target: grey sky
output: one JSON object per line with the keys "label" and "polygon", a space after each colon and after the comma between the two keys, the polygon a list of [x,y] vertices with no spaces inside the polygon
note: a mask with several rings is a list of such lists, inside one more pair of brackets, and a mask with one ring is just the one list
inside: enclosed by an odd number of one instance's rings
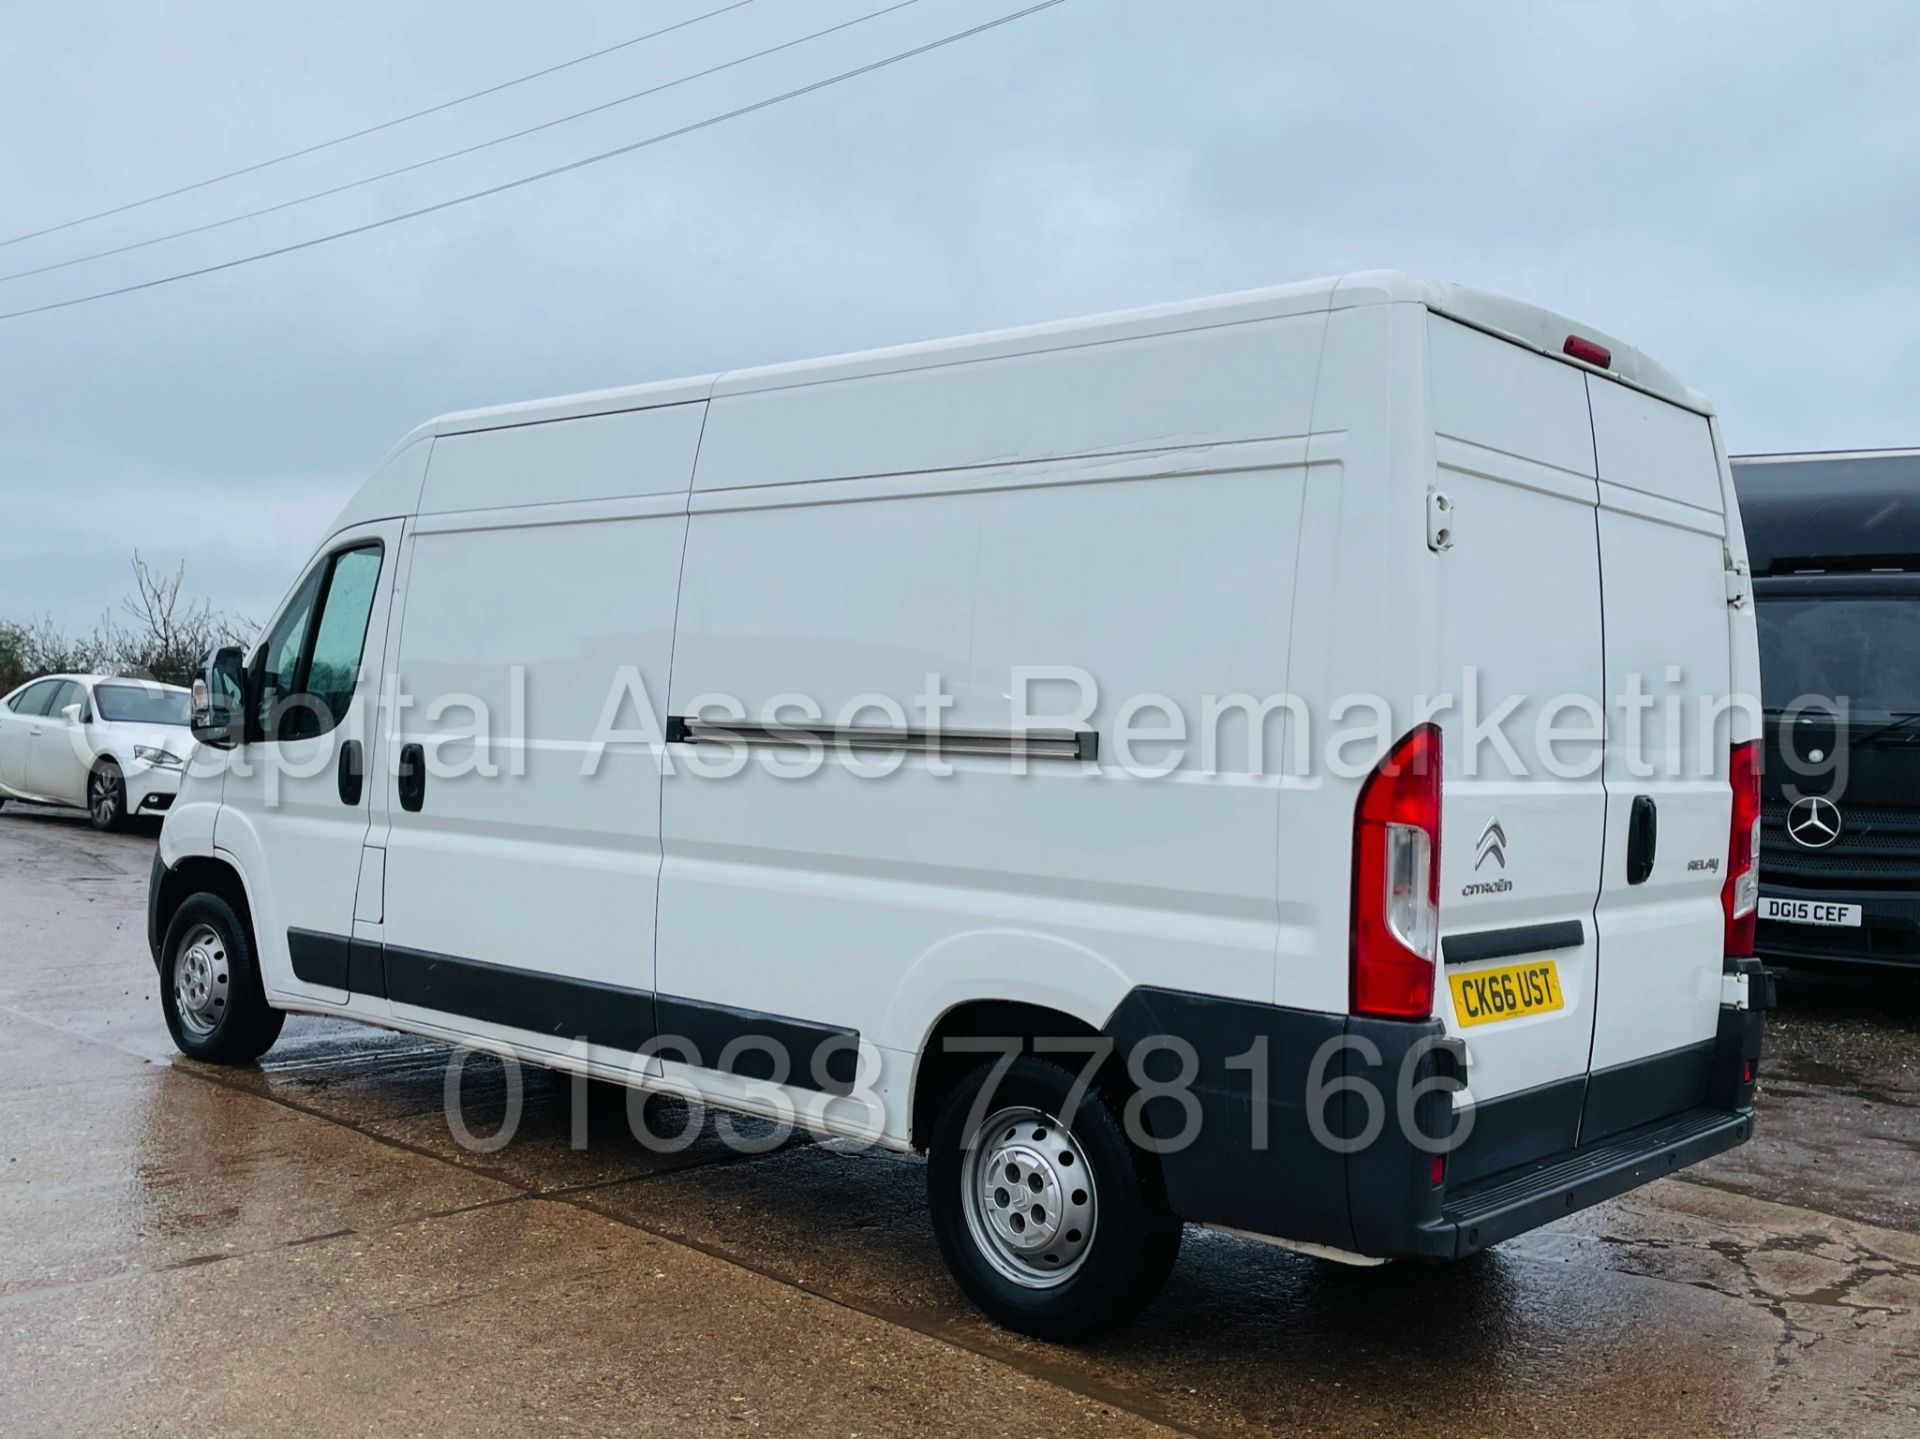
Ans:
{"label": "grey sky", "polygon": [[[428,218],[224,274],[0,324],[0,616],[43,614],[82,628],[126,590],[129,552],[188,565],[191,589],[263,619],[345,496],[396,438],[438,411],[1027,322],[1380,265],[1414,269],[1533,299],[1630,338],[1717,400],[1736,451],[1920,443],[1920,6],[1889,3],[1256,3],[1252,0],[1074,0],[1017,25],[723,127]],[[538,5],[340,0],[326,6],[3,0],[0,25],[0,239],[312,142],[712,9],[720,0]],[[1021,7],[1020,0],[924,0],[897,15],[540,136],[228,229],[0,286],[0,311],[133,282],[372,219],[668,129]],[[577,109],[884,5],[887,0],[761,0],[736,13],[526,86],[245,179],[0,251],[0,275],[260,206]]]}

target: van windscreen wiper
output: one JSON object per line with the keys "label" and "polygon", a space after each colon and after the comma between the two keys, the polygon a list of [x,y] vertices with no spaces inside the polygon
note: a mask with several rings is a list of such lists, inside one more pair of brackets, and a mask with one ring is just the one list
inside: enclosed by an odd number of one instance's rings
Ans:
{"label": "van windscreen wiper", "polygon": [[1864,734],[1853,738],[1851,744],[1867,744],[1891,737],[1920,721],[1920,711],[1902,714]]}

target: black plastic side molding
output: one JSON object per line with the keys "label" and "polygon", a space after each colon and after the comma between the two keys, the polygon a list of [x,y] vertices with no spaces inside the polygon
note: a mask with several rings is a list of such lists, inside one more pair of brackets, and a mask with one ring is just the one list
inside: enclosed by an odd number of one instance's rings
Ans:
{"label": "black plastic side molding", "polygon": [[343,936],[294,928],[287,930],[287,944],[294,974],[301,982],[342,990],[349,990],[351,940]]}
{"label": "black plastic side molding", "polygon": [[1442,951],[1445,964],[1460,964],[1579,947],[1584,941],[1584,927],[1579,920],[1567,920],[1448,935],[1442,938]]}
{"label": "black plastic side molding", "polygon": [[396,1002],[567,1041],[579,1041],[636,1053],[655,1043],[662,1058],[750,1078],[836,1095],[851,1094],[858,1074],[858,1030],[688,998],[306,930],[289,929],[288,944],[296,977],[307,983],[385,997]]}

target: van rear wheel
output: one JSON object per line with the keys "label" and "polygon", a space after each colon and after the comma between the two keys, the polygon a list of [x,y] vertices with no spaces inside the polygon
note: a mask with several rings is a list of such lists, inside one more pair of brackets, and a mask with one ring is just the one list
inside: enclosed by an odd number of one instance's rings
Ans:
{"label": "van rear wheel", "polygon": [[1076,1079],[1065,1068],[1028,1056],[1013,1063],[983,1104],[979,1098],[992,1068],[975,1069],[949,1096],[934,1129],[928,1164],[929,1203],[941,1252],[960,1287],[985,1314],[1006,1327],[1046,1340],[1074,1342],[1126,1324],[1159,1292],[1178,1254],[1182,1225],[1167,1207],[1149,1158],[1130,1144],[1111,1106],[1095,1089],[1088,1089],[1068,1122],[1062,1122]]}
{"label": "van rear wheel", "polygon": [[285,1015],[267,1005],[248,927],[223,897],[201,892],[183,903],[169,926],[162,952],[161,997],[167,1025],[177,1048],[188,1057],[214,1064],[242,1064],[256,1060],[277,1041]]}

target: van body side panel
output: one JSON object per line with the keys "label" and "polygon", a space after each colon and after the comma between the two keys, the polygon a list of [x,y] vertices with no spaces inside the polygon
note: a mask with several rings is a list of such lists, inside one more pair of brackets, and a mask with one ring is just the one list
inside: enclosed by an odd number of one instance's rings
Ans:
{"label": "van body side panel", "polygon": [[[944,727],[1016,729],[1007,692],[1019,663],[1071,672],[1028,685],[1040,725],[1085,728],[1101,736],[1101,763],[875,752],[854,758],[869,777],[826,755],[805,778],[782,778],[773,767],[807,767],[804,751],[733,750],[741,771],[719,779],[678,764],[666,784],[659,990],[845,1025],[888,1047],[912,1053],[942,1011],[972,998],[1023,999],[1099,1024],[1135,984],[1161,981],[1265,1001],[1273,983],[1276,781],[1245,772],[1237,727],[1227,725],[1216,774],[1154,774],[1169,746],[1142,742],[1132,752],[1141,774],[1121,773],[1115,722],[1128,697],[1159,694],[1184,705],[1199,686],[1263,695],[1280,689],[1291,567],[1263,546],[1296,522],[1299,469],[694,516],[671,708],[685,714],[704,692],[734,694],[754,713],[782,695],[812,694],[832,722],[897,723],[869,694],[910,706],[935,674],[953,698]],[[1246,612],[1275,616],[1275,629],[1194,621]],[[1080,720],[1083,675],[1103,698]],[[1242,518],[1234,529],[1214,521],[1223,508]]]}
{"label": "van body side panel", "polygon": [[[1443,680],[1455,702],[1442,723],[1446,759],[1440,901],[1443,940],[1436,1012],[1467,1047],[1467,1100],[1478,1107],[1476,1131],[1456,1160],[1456,1176],[1489,1171],[1574,1144],[1584,1090],[1597,987],[1604,962],[1593,927],[1607,800],[1600,773],[1604,672],[1600,572],[1595,525],[1597,494],[1583,377],[1577,370],[1435,315],[1429,323],[1429,367],[1435,452],[1431,484],[1452,501],[1453,547],[1434,558],[1438,571],[1434,632]],[[1500,973],[1516,965],[1549,966],[1560,1003],[1537,1012],[1504,1016]]]}
{"label": "van body side panel", "polygon": [[687,492],[706,407],[704,403],[685,403],[611,414],[441,435],[420,496],[420,513],[429,514]]}
{"label": "van body side panel", "polygon": [[1314,360],[1325,316],[1307,314],[1185,330],[1122,341],[1062,345],[1025,352],[873,372],[822,383],[790,385],[716,397],[694,484],[698,491],[1048,460],[1087,454],[1168,449],[1306,434],[1311,406]]}
{"label": "van body side panel", "polygon": [[[1300,318],[716,400],[695,484],[670,711],[685,715],[707,693],[735,696],[753,717],[782,696],[811,698],[828,723],[897,724],[938,676],[943,729],[1069,728],[1097,734],[1100,762],[958,756],[887,753],[860,756],[870,778],[827,756],[807,779],[777,778],[768,768],[809,763],[803,752],[738,751],[740,773],[719,781],[678,766],[665,787],[659,991],[845,1026],[900,1056],[912,1056],[942,1012],[974,998],[1026,1000],[1100,1025],[1134,987],[1158,983],[1266,1002],[1273,992],[1279,779],[1254,773],[1245,709],[1221,725],[1211,764],[1163,774],[1171,742],[1142,741],[1123,766],[1116,722],[1174,730],[1196,756],[1203,695],[1277,696],[1285,687],[1307,418],[1323,317]],[[1117,461],[1116,453],[1172,444],[1163,462]],[[1048,671],[1025,682],[1027,716],[1015,709],[1022,666]],[[1180,715],[1127,703],[1163,695]],[[1269,716],[1263,739],[1277,750],[1282,726]]]}
{"label": "van body side panel", "polygon": [[1398,467],[1412,463],[1407,433],[1425,424],[1420,399],[1407,388],[1415,378],[1424,312],[1409,304],[1336,310],[1328,319],[1318,373],[1300,526],[1293,549],[1296,570],[1287,687],[1303,710],[1290,724],[1282,761],[1276,861],[1279,925],[1272,1003],[1344,1016],[1350,1003],[1349,963],[1351,836],[1355,800],[1369,757],[1357,759],[1377,721],[1364,696],[1380,696],[1402,712],[1421,681],[1406,668],[1421,661],[1420,632],[1404,623],[1408,612],[1423,613],[1422,589],[1432,577],[1408,551],[1424,521],[1417,511],[1388,501]]}

